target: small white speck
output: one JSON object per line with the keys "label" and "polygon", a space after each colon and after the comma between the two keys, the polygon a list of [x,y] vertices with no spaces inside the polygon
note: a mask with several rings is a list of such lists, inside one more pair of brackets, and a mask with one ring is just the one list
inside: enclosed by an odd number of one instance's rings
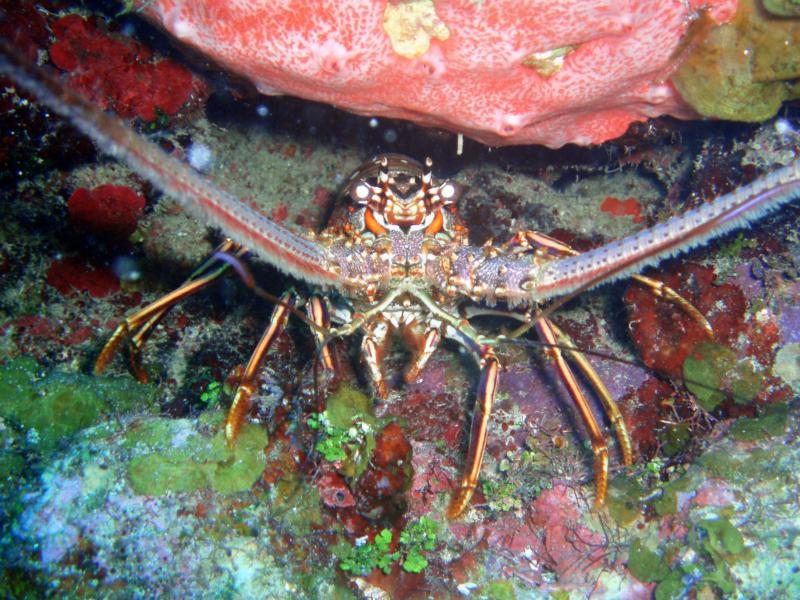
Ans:
{"label": "small white speck", "polygon": [[183,19],[179,19],[174,22],[172,29],[176,37],[180,39],[184,39],[192,36],[197,32],[193,24],[189,21]]}
{"label": "small white speck", "polygon": [[140,280],[142,274],[137,261],[133,258],[128,256],[118,256],[113,261],[111,267],[113,271],[121,281],[131,282]]}
{"label": "small white speck", "polygon": [[379,124],[379,122],[377,118],[371,118],[369,121],[369,126],[372,128],[377,128]]}
{"label": "small white speck", "polygon": [[269,108],[265,105],[261,104],[256,107],[256,114],[261,117],[265,117],[269,115]]}
{"label": "small white speck", "polygon": [[780,118],[775,121],[774,127],[777,133],[782,136],[793,134],[796,134],[797,132],[792,126],[790,122],[786,119]]}
{"label": "small white speck", "polygon": [[205,144],[201,143],[194,143],[187,149],[187,158],[190,165],[198,171],[205,172],[212,166],[214,157],[211,148]]}

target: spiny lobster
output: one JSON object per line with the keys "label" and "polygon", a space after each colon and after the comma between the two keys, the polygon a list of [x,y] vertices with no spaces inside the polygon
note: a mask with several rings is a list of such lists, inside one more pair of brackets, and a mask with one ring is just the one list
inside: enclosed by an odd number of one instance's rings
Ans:
{"label": "spiny lobster", "polygon": [[[481,371],[465,470],[447,515],[456,518],[467,508],[478,480],[501,366],[493,347],[533,328],[547,347],[588,431],[594,456],[596,504],[603,504],[608,484],[608,448],[602,432],[566,358],[571,360],[598,395],[617,435],[625,464],[634,459],[623,417],[596,372],[548,317],[555,304],[539,310],[545,301],[576,293],[629,274],[657,295],[685,310],[711,334],[707,320],[687,301],[662,283],[633,273],[646,266],[752,221],[800,196],[800,160],[701,207],[613,243],[581,254],[555,239],[530,231],[519,232],[501,246],[474,247],[454,209],[461,191],[456,183],[434,177],[430,158],[424,165],[400,155],[380,155],[356,171],[344,190],[350,202],[349,217],[318,234],[299,235],[274,222],[222,190],[132,131],[115,117],[102,112],[49,75],[30,66],[3,42],[0,46],[0,70],[78,127],[105,151],[123,161],[208,224],[219,227],[228,237],[215,256],[230,266],[248,251],[299,279],[320,286],[321,292],[304,301],[308,317],[297,311],[302,302],[291,292],[278,301],[269,325],[243,372],[227,419],[226,436],[232,444],[250,407],[260,363],[290,314],[299,314],[311,327],[317,339],[323,366],[332,369],[329,341],[361,331],[361,347],[368,374],[377,396],[388,395],[380,360],[393,331],[403,336],[414,353],[404,379],[415,380],[443,338],[453,339],[473,356]],[[142,376],[138,355],[151,330],[175,303],[210,283],[224,271],[212,260],[176,290],[123,321],[98,357],[95,370],[101,373],[122,342],[129,339],[134,372]],[[522,324],[508,335],[482,336],[458,310],[466,300],[491,305],[501,301]],[[336,302],[324,298],[325,289],[337,291]]]}

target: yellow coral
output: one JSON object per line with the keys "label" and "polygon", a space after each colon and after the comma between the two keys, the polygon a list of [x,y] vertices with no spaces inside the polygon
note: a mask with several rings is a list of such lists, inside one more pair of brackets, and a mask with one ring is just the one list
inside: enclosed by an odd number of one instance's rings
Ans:
{"label": "yellow coral", "polygon": [[538,72],[543,78],[548,78],[562,69],[564,65],[566,56],[576,49],[577,46],[571,45],[567,45],[562,47],[556,48],[541,52],[536,52],[531,54],[524,59],[522,63],[523,66],[532,68]]}
{"label": "yellow coral", "polygon": [[436,14],[433,0],[408,0],[403,2],[393,3],[388,1],[384,14],[383,27],[390,39],[393,49],[397,54],[410,59],[417,58],[425,53],[429,49],[431,37],[443,41],[448,40],[449,30]]}
{"label": "yellow coral", "polygon": [[800,20],[775,18],[764,14],[754,0],[741,0],[736,18],[732,22],[713,29],[701,43],[691,52],[672,79],[684,99],[703,116],[725,119],[756,122],[771,118],[785,100],[800,97],[800,86],[793,81],[800,78]]}

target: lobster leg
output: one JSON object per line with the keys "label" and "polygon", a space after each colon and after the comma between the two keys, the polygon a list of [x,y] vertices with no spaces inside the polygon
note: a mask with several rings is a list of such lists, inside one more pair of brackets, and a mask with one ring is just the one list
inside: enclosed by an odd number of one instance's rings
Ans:
{"label": "lobster leg", "polygon": [[481,376],[471,424],[469,448],[462,478],[459,489],[451,501],[447,511],[447,518],[456,519],[465,509],[469,503],[477,485],[486,445],[489,421],[498,385],[500,366],[499,362],[491,348],[485,347],[480,353]]}
{"label": "lobster leg", "polygon": [[595,487],[596,491],[595,502],[596,507],[602,506],[605,501],[608,484],[608,471],[609,467],[608,448],[605,439],[574,374],[564,358],[561,349],[555,345],[558,341],[557,333],[552,323],[546,319],[538,319],[534,324],[542,341],[551,346],[548,350],[555,362],[557,370],[580,414],[582,419],[588,430],[594,457]]}
{"label": "lobster leg", "polygon": [[292,291],[287,291],[281,297],[280,302],[274,308],[267,327],[255,348],[247,364],[241,372],[236,390],[227,416],[225,428],[225,435],[229,448],[234,443],[242,423],[249,412],[252,405],[252,397],[255,392],[257,380],[257,373],[271,345],[284,329],[292,307],[297,303],[297,295]]}
{"label": "lobster leg", "polygon": [[404,381],[407,383],[415,382],[430,358],[438,347],[441,340],[441,335],[439,327],[428,326],[424,329],[416,320],[410,324],[405,326],[402,330],[402,334],[406,344],[412,351],[413,355],[404,373]]}
{"label": "lobster leg", "polygon": [[[274,309],[267,327],[247,363],[238,378],[239,382],[226,421],[225,434],[229,447],[234,443],[242,423],[252,407],[252,397],[256,391],[257,375],[265,357],[274,341],[285,328],[288,318],[298,301],[297,293],[288,290],[281,297]],[[312,331],[321,345],[326,330],[331,326],[328,313],[322,301],[318,296],[314,296],[308,301],[306,308],[310,321],[317,327]],[[332,351],[327,344],[321,347],[320,352],[323,368],[330,370],[334,368],[334,361]]]}
{"label": "lobster leg", "polygon": [[633,464],[633,455],[631,439],[623,417],[616,403],[597,372],[582,353],[577,349],[571,339],[558,327],[549,320],[549,325],[553,329],[562,348],[567,347],[566,353],[569,357],[578,367],[596,393],[601,402],[615,432],[621,451],[623,462],[626,466]]}
{"label": "lobster leg", "polygon": [[335,359],[333,347],[325,342],[325,334],[330,328],[330,316],[326,304],[320,296],[314,295],[310,299],[306,307],[307,313],[311,321],[318,327],[311,330],[317,342],[319,350],[320,359],[324,369],[331,371],[335,368]]}
{"label": "lobster leg", "polygon": [[388,387],[382,371],[382,363],[383,355],[388,344],[391,326],[388,320],[383,317],[376,317],[364,326],[364,335],[361,342],[361,351],[369,378],[372,384],[376,396],[381,399],[386,399],[388,395]]}
{"label": "lobster leg", "polygon": [[709,337],[713,339],[714,333],[710,324],[697,308],[672,288],[662,282],[642,275],[635,274],[631,276],[633,279],[646,287],[656,298],[660,298],[672,303],[683,310],[703,328]]}
{"label": "lobster leg", "polygon": [[[224,273],[230,266],[226,263],[217,266],[218,260],[212,256],[195,271],[181,286],[125,319],[120,323],[104,346],[95,362],[94,372],[98,375],[102,374],[110,361],[118,350],[123,341],[128,340],[130,367],[136,379],[143,383],[147,382],[149,378],[141,365],[141,350],[157,324],[178,302],[194,294],[211,283]],[[227,238],[217,248],[214,254],[223,253],[233,254],[238,259],[248,252],[241,246]],[[216,269],[210,269],[216,264]]]}

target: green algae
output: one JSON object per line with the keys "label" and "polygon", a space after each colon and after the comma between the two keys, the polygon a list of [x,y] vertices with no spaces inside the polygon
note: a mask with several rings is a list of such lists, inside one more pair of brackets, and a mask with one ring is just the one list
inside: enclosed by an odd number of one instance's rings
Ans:
{"label": "green algae", "polygon": [[297,473],[288,473],[275,482],[271,490],[273,516],[277,522],[297,536],[309,535],[314,528],[322,525],[324,521],[321,508],[322,502],[318,489],[306,481],[305,477]]}
{"label": "green algae", "polygon": [[784,101],[800,97],[800,86],[796,81],[800,76],[800,53],[790,49],[800,47],[800,23],[797,19],[775,18],[762,11],[754,0],[741,0],[736,17],[732,22],[714,28],[697,44],[671,78],[684,100],[703,116],[724,119],[752,122],[759,122],[773,117]]}
{"label": "green algae", "polygon": [[400,552],[391,550],[393,535],[390,529],[384,528],[375,536],[373,542],[352,546],[349,552],[338,565],[343,571],[362,576],[368,575],[373,570],[377,568],[382,570],[386,575],[390,574],[394,563],[400,558]]}
{"label": "green algae", "polygon": [[374,421],[372,415],[372,402],[370,398],[358,389],[343,383],[337,389],[327,400],[325,411],[332,426],[341,429],[350,427],[354,419],[358,418],[373,425]]}
{"label": "green algae", "polygon": [[686,492],[695,487],[689,475],[684,475],[671,481],[663,486],[661,495],[652,502],[653,509],[660,516],[664,516],[678,513],[678,500],[681,493]]}
{"label": "green algae", "polygon": [[746,557],[746,551],[742,534],[727,518],[716,518],[700,520],[696,534],[698,539],[694,543],[701,557],[704,561],[704,581],[713,586],[727,596],[733,593],[736,589],[735,580],[731,572],[730,565],[739,560]]}
{"label": "green algae", "polygon": [[690,424],[686,422],[679,422],[675,423],[670,423],[666,425],[663,431],[658,434],[658,438],[662,445],[662,450],[664,455],[672,457],[677,455],[685,449],[691,441],[692,436]]}
{"label": "green algae", "polygon": [[[122,445],[137,449],[139,453],[130,460],[126,471],[132,488],[138,494],[156,496],[169,493],[190,492],[208,488],[222,494],[229,494],[250,489],[263,471],[265,464],[264,448],[267,444],[267,435],[261,427],[246,423],[241,429],[233,448],[229,450],[221,426],[211,427],[209,432],[199,431],[193,427],[192,421],[183,419],[154,418],[137,423],[126,432]],[[213,421],[221,421],[222,413],[215,413]]]}
{"label": "green algae", "polygon": [[[685,596],[688,591],[693,590],[699,595],[706,588],[715,588],[727,597],[736,590],[735,581],[730,566],[738,561],[749,557],[749,552],[745,547],[743,534],[725,517],[701,519],[692,528],[684,543],[677,546],[668,543],[656,550],[647,547],[641,539],[634,540],[630,546],[627,566],[633,575],[642,582],[656,583],[655,598],[666,600]],[[691,561],[681,561],[672,566],[677,551],[682,551],[685,557],[690,550]],[[717,597],[712,591],[711,597]]]}
{"label": "green algae", "polygon": [[638,519],[641,513],[641,499],[645,494],[645,490],[638,480],[625,474],[620,474],[611,481],[608,490],[606,506],[610,516],[616,523],[622,526],[629,525]]}
{"label": "green algae", "polygon": [[426,516],[422,516],[419,520],[412,522],[400,533],[399,542],[405,556],[401,564],[402,568],[408,572],[419,573],[428,566],[428,562],[424,555],[425,552],[429,552],[435,550],[439,523]]}
{"label": "green algae", "polygon": [[321,454],[326,460],[339,463],[338,470],[344,475],[351,478],[357,478],[367,469],[371,455],[375,447],[375,432],[376,418],[371,414],[372,404],[370,398],[357,389],[342,383],[338,389],[328,400],[324,411],[309,418],[308,423],[309,427],[319,431],[319,438],[315,445],[315,450]]}
{"label": "green algae", "polygon": [[763,375],[755,369],[749,361],[740,361],[733,350],[723,345],[712,343],[701,343],[696,346],[683,363],[683,375],[686,387],[696,398],[700,406],[707,411],[713,410],[729,395],[737,404],[746,405],[754,401],[763,384]]}
{"label": "green algae", "polygon": [[783,379],[793,390],[796,394],[800,395],[800,343],[788,343],[781,348],[776,355],[772,370],[774,375]]}
{"label": "green algae", "polygon": [[46,455],[53,451],[61,441],[113,414],[146,409],[154,404],[156,395],[156,386],[139,384],[129,377],[97,377],[84,374],[44,370],[32,357],[21,357],[10,360],[0,368],[0,417],[24,430],[29,441],[34,441],[39,452]]}
{"label": "green algae", "polygon": [[437,534],[440,524],[426,516],[408,524],[399,536],[396,550],[392,551],[393,532],[385,527],[374,537],[373,541],[352,546],[343,543],[336,551],[341,560],[339,566],[343,571],[358,575],[365,576],[375,569],[379,569],[388,575],[392,570],[393,565],[398,561],[405,572],[420,573],[429,565],[425,554],[435,549],[437,541]]}
{"label": "green algae", "polygon": [[776,469],[776,462],[779,458],[774,451],[761,448],[752,448],[745,453],[741,452],[736,453],[721,448],[712,450],[700,456],[697,462],[713,476],[739,484],[756,479],[765,471],[771,471]]}
{"label": "green algae", "polygon": [[494,579],[480,587],[480,597],[492,600],[517,600],[517,593],[512,581],[501,579]]}
{"label": "green algae", "polygon": [[669,564],[659,554],[645,546],[642,540],[636,539],[632,543],[629,549],[628,567],[632,574],[638,579],[643,582],[659,582],[666,578],[670,573]]}
{"label": "green algae", "polygon": [[800,17],[800,0],[763,0],[762,3],[765,10],[773,15],[783,17]]}
{"label": "green algae", "polygon": [[784,434],[786,428],[789,410],[787,404],[772,404],[760,408],[757,416],[753,418],[743,417],[738,419],[731,427],[730,432],[733,438],[742,441],[755,441]]}

